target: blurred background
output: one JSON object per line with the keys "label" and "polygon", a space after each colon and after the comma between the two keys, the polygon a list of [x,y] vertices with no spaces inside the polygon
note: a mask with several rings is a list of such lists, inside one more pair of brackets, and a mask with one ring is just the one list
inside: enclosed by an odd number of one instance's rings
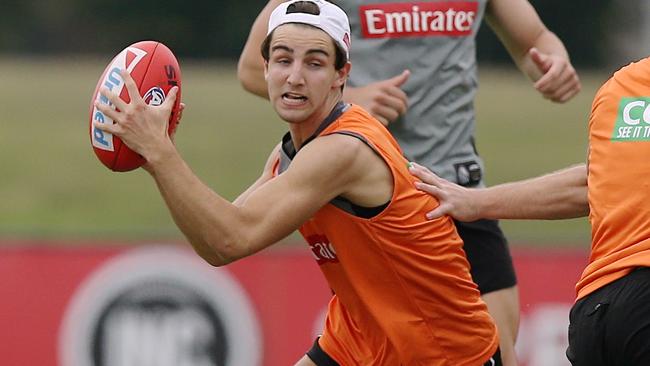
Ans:
{"label": "blurred background", "polygon": [[[153,183],[146,172],[110,173],[93,155],[88,135],[90,98],[101,72],[116,53],[138,40],[159,40],[171,48],[179,59],[183,76],[183,101],[188,105],[176,136],[177,146],[195,172],[213,189],[231,200],[258,177],[268,153],[286,130],[266,101],[243,92],[236,78],[236,62],[252,24],[265,0],[169,1],[25,0],[3,2],[0,6],[0,110],[0,276],[0,340],[14,339],[0,346],[0,354],[10,355],[6,364],[37,364],[27,361],[24,340],[34,338],[37,327],[46,349],[38,365],[91,365],[91,361],[61,361],[60,333],[67,313],[77,293],[97,271],[98,266],[146,244],[171,244],[187,249],[183,237],[173,223]],[[534,176],[586,161],[586,125],[593,95],[614,70],[650,54],[650,2],[646,0],[531,0],[546,25],[563,40],[582,79],[583,91],[567,104],[557,105],[543,100],[514,65],[504,49],[485,23],[478,37],[478,50],[480,86],[477,101],[477,146],[486,163],[488,185]],[[528,365],[562,364],[563,354],[550,361],[542,355],[561,349],[568,301],[589,247],[590,231],[586,219],[559,221],[510,221],[502,223],[515,254],[519,272],[549,263],[542,271],[522,274],[553,289],[553,275],[563,284],[544,301],[563,303],[560,307],[544,308],[524,321],[527,325],[556,313],[560,326],[541,333],[550,340],[549,348],[528,346],[539,342],[525,334],[521,351]],[[275,251],[256,262],[247,261],[229,272],[251,300],[264,334],[269,324],[268,317],[286,318],[287,301],[267,303],[287,291],[298,270],[319,277],[312,267],[295,269],[293,261],[280,268],[276,265],[288,259]],[[281,253],[307,252],[298,236],[292,236],[279,245]],[[323,290],[309,310],[317,314],[328,295],[323,283],[310,291]],[[260,289],[250,272],[280,281]],[[269,361],[270,344],[259,341],[267,365],[281,365],[283,361]],[[524,292],[523,310],[544,297]],[[39,318],[45,298],[59,301]],[[312,334],[311,313],[307,317],[306,333]],[[137,328],[126,328],[123,334],[139,334]],[[11,333],[24,328],[25,339]],[[568,259],[567,267],[552,267]],[[194,308],[206,308],[200,300]],[[294,359],[293,348],[286,359]]]}
{"label": "blurred background", "polygon": [[[37,238],[180,238],[149,178],[141,171],[117,175],[106,170],[96,160],[86,139],[90,96],[105,65],[126,45],[145,39],[161,40],[177,54],[183,73],[183,100],[188,106],[177,140],[180,150],[200,176],[218,192],[232,199],[257,176],[267,153],[285,129],[264,100],[246,94],[235,79],[235,64],[253,21],[265,2],[250,0],[193,1],[182,5],[174,1],[87,1],[75,0],[47,1],[4,2],[0,14],[0,78],[6,87],[0,90],[0,119],[5,133],[0,134],[0,165],[3,178],[0,182],[0,235],[6,237]],[[486,162],[488,184],[528,177],[585,160],[585,126],[592,96],[601,82],[622,65],[645,56],[650,48],[649,2],[640,0],[563,1],[539,0],[531,1],[549,28],[563,40],[585,85],[582,93],[564,106],[545,102],[518,71],[492,32],[484,25],[478,37],[480,74],[477,135],[478,147]],[[573,245],[586,242],[590,235],[583,219],[560,222],[505,222],[505,228],[514,245]]]}

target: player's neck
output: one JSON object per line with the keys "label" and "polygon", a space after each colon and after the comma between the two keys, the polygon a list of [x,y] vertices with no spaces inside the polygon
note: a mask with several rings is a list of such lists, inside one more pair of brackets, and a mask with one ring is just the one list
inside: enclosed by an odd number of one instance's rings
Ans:
{"label": "player's neck", "polygon": [[317,112],[313,113],[308,119],[299,123],[289,123],[289,131],[296,151],[300,149],[305,142],[315,134],[337,105],[341,100],[341,93],[332,93],[327,99],[324,104],[323,108],[319,108]]}

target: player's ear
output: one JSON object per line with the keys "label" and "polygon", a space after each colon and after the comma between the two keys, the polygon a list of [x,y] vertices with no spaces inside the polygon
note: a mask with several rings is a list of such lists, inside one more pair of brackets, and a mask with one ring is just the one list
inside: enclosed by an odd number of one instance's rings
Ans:
{"label": "player's ear", "polygon": [[268,61],[266,60],[264,60],[264,80],[267,81],[268,81]]}
{"label": "player's ear", "polygon": [[336,78],[334,87],[339,87],[343,86],[346,82],[351,69],[351,63],[347,62],[341,69],[337,70],[337,78]]}

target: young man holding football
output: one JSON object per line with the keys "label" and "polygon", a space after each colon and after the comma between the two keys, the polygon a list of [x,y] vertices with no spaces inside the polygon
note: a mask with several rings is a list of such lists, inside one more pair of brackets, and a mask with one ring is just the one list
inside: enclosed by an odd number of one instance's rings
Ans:
{"label": "young man holding football", "polygon": [[[469,187],[483,187],[483,162],[474,145],[475,116],[474,99],[478,86],[476,51],[476,36],[483,20],[495,31],[519,68],[531,81],[536,90],[544,97],[555,102],[566,102],[580,90],[580,83],[563,44],[557,36],[547,29],[528,0],[334,0],[350,17],[353,67],[344,95],[344,100],[361,106],[386,125],[400,145],[408,159],[426,166],[444,178]],[[498,326],[504,363],[508,366],[516,366],[514,346],[517,335],[519,319],[519,306],[515,272],[505,237],[496,220],[481,220],[474,222],[456,222],[457,229],[463,241],[473,277]],[[260,96],[266,96],[267,90],[263,76],[263,64],[258,51],[269,14],[274,7],[286,0],[270,0],[255,21],[239,62],[238,75],[245,89]]]}
{"label": "young man holding football", "polygon": [[342,10],[325,0],[284,2],[271,14],[263,52],[269,99],[279,116],[288,123],[289,131],[269,158],[262,176],[232,203],[217,195],[197,178],[180,156],[166,132],[166,124],[177,92],[172,91],[161,107],[146,106],[137,95],[137,89],[128,74],[122,73],[132,101],[128,104],[106,89],[102,91],[120,112],[98,105],[116,124],[95,126],[115,134],[147,160],[145,168],[154,179],[175,221],[199,255],[214,266],[224,265],[262,250],[296,230],[300,231],[312,248],[317,261],[333,292],[323,333],[297,365],[435,365],[456,366],[501,365],[496,328],[471,277],[460,239],[450,218],[427,221],[424,214],[437,206],[437,200],[417,190],[398,145],[381,123],[359,107],[342,103],[342,93],[349,71],[349,21]]}

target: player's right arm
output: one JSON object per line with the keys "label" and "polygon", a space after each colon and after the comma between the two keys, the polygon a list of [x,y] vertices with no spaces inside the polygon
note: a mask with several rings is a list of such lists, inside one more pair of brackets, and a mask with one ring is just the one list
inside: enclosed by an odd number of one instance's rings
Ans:
{"label": "player's right arm", "polygon": [[585,164],[577,165],[535,178],[493,186],[488,188],[469,189],[438,177],[425,167],[412,163],[411,173],[423,181],[415,183],[417,188],[434,196],[439,200],[440,205],[426,216],[431,219],[445,215],[449,215],[461,221],[474,221],[480,219],[565,219],[585,216],[589,214],[589,209],[587,195],[587,168]]}
{"label": "player's right arm", "polygon": [[547,99],[561,103],[568,101],[580,91],[581,85],[578,75],[571,63],[568,52],[560,39],[546,27],[533,7],[527,0],[489,0],[486,12],[486,21],[495,32],[521,71],[534,81],[534,87]]}
{"label": "player's right arm", "polygon": [[268,22],[272,11],[280,4],[287,0],[270,0],[262,10],[254,22],[239,59],[237,70],[237,75],[243,88],[249,92],[264,98],[268,99],[268,95],[267,84],[264,75],[264,61],[260,49],[262,43],[267,34]]}
{"label": "player's right arm", "polygon": [[154,179],[174,220],[198,254],[213,265],[223,265],[255,253],[281,240],[297,229],[336,196],[352,197],[354,201],[371,207],[389,200],[392,189],[390,174],[371,188],[367,188],[373,170],[389,171],[383,162],[369,148],[356,138],[343,135],[332,135],[318,138],[302,148],[285,172],[263,183],[248,193],[246,198],[237,204],[232,204],[207,187],[190,169],[172,145],[166,145],[164,150],[147,156],[147,169]]}
{"label": "player's right arm", "polygon": [[[181,157],[167,133],[167,124],[179,88],[173,88],[161,106],[146,105],[131,76],[126,72],[121,73],[131,99],[128,103],[104,87],[101,92],[114,106],[114,110],[106,104],[95,103],[98,108],[113,120],[114,124],[95,123],[94,127],[118,136],[130,148],[144,157],[147,162],[144,167],[154,179],[163,198],[174,220],[198,254],[211,264],[220,266],[257,252],[280,240],[296,230],[334,197],[342,196],[359,205],[373,207],[388,202],[393,191],[391,174],[384,162],[370,148],[357,138],[341,134],[336,134],[320,137],[302,147],[287,170],[275,178],[260,180],[234,204],[221,197],[198,178]],[[267,168],[275,158],[271,155]]]}

